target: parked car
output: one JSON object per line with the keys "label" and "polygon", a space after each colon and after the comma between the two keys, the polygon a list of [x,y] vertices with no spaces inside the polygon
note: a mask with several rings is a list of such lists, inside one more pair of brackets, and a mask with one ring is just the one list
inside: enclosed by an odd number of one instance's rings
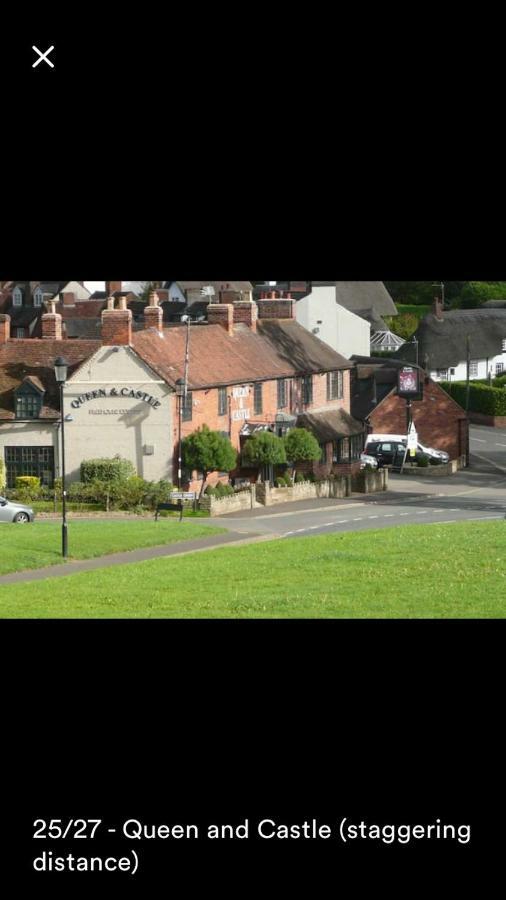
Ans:
{"label": "parked car", "polygon": [[12,502],[0,496],[0,522],[5,522],[23,524],[34,521],[35,514],[33,509],[24,505]]}
{"label": "parked car", "polygon": [[[365,451],[366,453],[376,457],[380,466],[392,464],[398,464],[401,457],[404,453],[408,438],[404,435],[385,435],[371,434],[367,436]],[[429,447],[418,442],[415,459],[420,455],[426,455],[432,464],[444,464],[449,462],[449,457],[448,453]]]}
{"label": "parked car", "polygon": [[370,455],[364,452],[360,456],[360,468],[363,469],[368,465],[374,469],[378,468],[378,462],[375,456]]}

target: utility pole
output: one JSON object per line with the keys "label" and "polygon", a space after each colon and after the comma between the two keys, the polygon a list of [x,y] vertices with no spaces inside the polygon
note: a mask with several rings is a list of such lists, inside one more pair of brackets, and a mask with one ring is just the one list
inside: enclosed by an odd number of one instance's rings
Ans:
{"label": "utility pole", "polygon": [[469,410],[470,388],[470,360],[471,362],[470,353],[470,338],[467,334],[466,341],[466,403],[465,410],[467,415]]}

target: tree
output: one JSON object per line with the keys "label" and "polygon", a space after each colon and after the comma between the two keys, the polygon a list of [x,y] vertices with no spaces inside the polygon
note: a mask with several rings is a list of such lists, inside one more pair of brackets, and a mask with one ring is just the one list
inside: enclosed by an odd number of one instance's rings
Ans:
{"label": "tree", "polygon": [[210,430],[207,425],[203,426],[184,439],[182,445],[182,456],[184,464],[188,469],[199,471],[203,473],[202,494],[205,488],[208,475],[213,471],[230,472],[236,465],[237,455],[228,438],[218,432]]}
{"label": "tree", "polygon": [[284,439],[285,449],[287,457],[294,464],[295,470],[298,462],[302,462],[319,460],[321,456],[321,449],[317,440],[313,434],[306,429],[302,428],[295,428],[290,430]]}
{"label": "tree", "polygon": [[256,433],[249,437],[244,446],[242,457],[243,463],[252,465],[256,467],[269,466],[286,463],[286,455],[283,440],[271,432],[267,431],[256,432]]}

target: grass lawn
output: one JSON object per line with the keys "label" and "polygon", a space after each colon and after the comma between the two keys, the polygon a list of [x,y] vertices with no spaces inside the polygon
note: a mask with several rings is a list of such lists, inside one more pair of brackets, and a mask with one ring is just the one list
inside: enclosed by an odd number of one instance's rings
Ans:
{"label": "grass lawn", "polygon": [[224,548],[178,558],[154,560],[21,585],[0,586],[0,617],[309,617],[313,618],[504,617],[506,608],[505,521],[395,527],[384,530],[316,536]]}
{"label": "grass lawn", "polygon": [[[69,557],[75,559],[98,557],[106,554],[177,542],[223,532],[224,529],[191,521],[181,523],[168,519],[158,520],[130,519],[125,521],[84,520],[70,520],[68,528],[69,544]],[[42,567],[63,562],[61,555],[61,522],[48,521],[29,525],[0,524],[0,575],[12,572]]]}
{"label": "grass lawn", "polygon": [[431,305],[403,304],[395,304],[399,315],[409,313],[414,315],[421,319],[425,317],[429,313],[431,309]]}

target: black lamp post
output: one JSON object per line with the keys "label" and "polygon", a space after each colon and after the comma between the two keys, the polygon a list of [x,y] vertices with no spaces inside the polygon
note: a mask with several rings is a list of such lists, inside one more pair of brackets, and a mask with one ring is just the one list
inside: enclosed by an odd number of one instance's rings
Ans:
{"label": "black lamp post", "polygon": [[64,405],[63,390],[67,379],[68,363],[64,358],[60,357],[55,360],[54,367],[55,377],[60,389],[61,436],[61,463],[62,485],[62,555],[65,559],[68,555],[68,541],[67,530],[66,507],[65,456],[64,425],[65,418],[64,415]]}
{"label": "black lamp post", "polygon": [[181,489],[182,477],[182,425],[183,403],[186,391],[185,392],[186,380],[180,377],[176,382],[176,394],[178,398],[178,419],[179,423],[178,446],[178,488]]}

